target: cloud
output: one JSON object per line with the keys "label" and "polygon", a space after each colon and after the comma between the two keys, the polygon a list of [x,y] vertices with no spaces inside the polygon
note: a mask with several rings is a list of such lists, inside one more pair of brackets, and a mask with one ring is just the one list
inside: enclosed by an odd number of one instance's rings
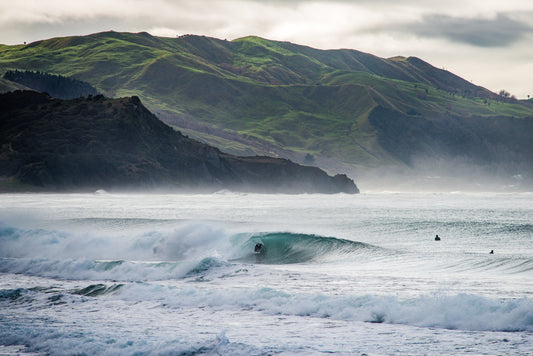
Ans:
{"label": "cloud", "polygon": [[506,47],[520,40],[527,34],[533,32],[533,27],[525,23],[512,19],[508,15],[499,13],[493,18],[470,18],[458,17],[436,14],[425,15],[420,22],[399,26],[405,30],[412,31],[417,35],[423,37],[435,37],[445,38],[454,42],[458,42],[480,47]]}

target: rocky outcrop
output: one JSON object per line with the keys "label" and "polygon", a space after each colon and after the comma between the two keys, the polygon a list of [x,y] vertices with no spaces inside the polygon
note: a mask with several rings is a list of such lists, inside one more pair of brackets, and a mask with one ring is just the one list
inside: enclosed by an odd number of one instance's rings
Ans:
{"label": "rocky outcrop", "polygon": [[43,190],[63,191],[69,190],[122,189],[167,189],[212,191],[222,189],[284,193],[359,193],[355,183],[344,175],[330,176],[318,168],[299,165],[287,160],[268,157],[239,157],[226,154],[215,148],[191,139],[174,130],[159,120],[145,108],[137,97],[114,99],[109,99],[100,95],[70,100],[53,99],[46,94],[29,91],[18,91],[0,95],[0,176]]}
{"label": "rocky outcrop", "polygon": [[222,153],[221,157],[227,167],[230,167],[232,174],[237,178],[235,183],[230,183],[230,185],[236,184],[235,188],[242,190],[269,192],[283,192],[310,193],[314,192],[325,193],[336,193],[340,192],[349,193],[359,193],[355,183],[345,175],[338,175],[331,177],[322,170],[316,167],[298,165],[288,160],[263,156],[245,157],[239,157],[223,154]]}

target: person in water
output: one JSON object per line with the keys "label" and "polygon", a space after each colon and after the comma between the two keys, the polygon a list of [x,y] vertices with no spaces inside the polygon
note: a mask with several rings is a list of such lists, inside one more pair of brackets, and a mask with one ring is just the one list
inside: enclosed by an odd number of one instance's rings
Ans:
{"label": "person in water", "polygon": [[254,248],[254,252],[255,254],[259,254],[263,252],[264,248],[264,247],[262,243],[257,243]]}
{"label": "person in water", "polygon": [[441,240],[439,236],[437,234],[435,237],[435,241],[440,241]]}
{"label": "person in water", "polygon": [[492,250],[488,253],[490,254],[494,254],[494,250]]}
{"label": "person in water", "polygon": [[258,262],[262,262],[263,258],[264,257],[266,252],[266,248],[263,244],[258,242],[255,246],[254,249],[254,253],[256,256],[256,261]]}

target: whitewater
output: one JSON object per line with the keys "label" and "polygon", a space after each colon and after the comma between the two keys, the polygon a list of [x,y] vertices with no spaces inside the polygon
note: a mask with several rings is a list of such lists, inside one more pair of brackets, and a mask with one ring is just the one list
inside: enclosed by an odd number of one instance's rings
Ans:
{"label": "whitewater", "polygon": [[[515,355],[533,355],[533,193],[414,193],[370,192],[357,195],[275,195],[220,192],[213,194],[112,194],[101,191],[89,194],[0,194],[0,354],[53,355]],[[262,253],[253,253],[257,242],[263,245]]]}

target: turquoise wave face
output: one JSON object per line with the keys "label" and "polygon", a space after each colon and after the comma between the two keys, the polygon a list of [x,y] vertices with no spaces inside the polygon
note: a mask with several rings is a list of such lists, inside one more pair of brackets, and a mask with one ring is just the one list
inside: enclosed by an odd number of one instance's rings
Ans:
{"label": "turquoise wave face", "polygon": [[[274,233],[265,233],[253,235],[241,243],[246,256],[242,259],[246,262],[255,262],[269,264],[287,264],[302,263],[314,261],[319,261],[336,260],[348,257],[363,250],[370,250],[377,249],[377,247],[359,242],[323,236],[285,232],[278,232]],[[237,235],[236,240],[243,239],[245,235]],[[257,244],[261,244],[258,250]]]}

